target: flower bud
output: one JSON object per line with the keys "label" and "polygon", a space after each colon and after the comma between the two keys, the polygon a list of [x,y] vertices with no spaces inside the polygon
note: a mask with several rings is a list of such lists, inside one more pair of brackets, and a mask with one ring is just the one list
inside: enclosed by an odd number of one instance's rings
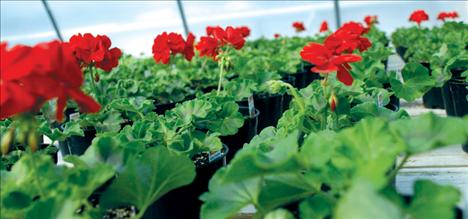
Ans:
{"label": "flower bud", "polygon": [[99,74],[97,73],[93,76],[95,76],[94,79],[95,82],[99,82],[100,78]]}
{"label": "flower bud", "polygon": [[37,136],[34,130],[28,133],[28,144],[31,149],[32,152],[35,152],[38,148]]}
{"label": "flower bud", "polygon": [[330,110],[333,112],[334,112],[338,103],[338,102],[335,95],[333,93],[329,99]]}
{"label": "flower bud", "polygon": [[14,138],[14,134],[15,130],[14,128],[11,128],[2,136],[1,141],[1,151],[2,155],[6,155],[9,152],[10,146]]}

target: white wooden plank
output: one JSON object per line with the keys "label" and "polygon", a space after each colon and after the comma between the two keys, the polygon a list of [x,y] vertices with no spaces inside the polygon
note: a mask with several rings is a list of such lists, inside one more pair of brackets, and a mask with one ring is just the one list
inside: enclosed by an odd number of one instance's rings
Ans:
{"label": "white wooden plank", "polygon": [[[440,167],[468,167],[468,153],[466,153],[461,149],[461,145],[453,145],[428,152],[420,154],[410,157],[404,165],[405,168],[412,168],[431,167],[435,168]],[[402,159],[400,157],[399,161]]]}
{"label": "white wooden plank", "polygon": [[396,187],[399,192],[403,194],[413,194],[413,188],[414,182],[418,180],[425,179],[444,185],[452,185],[456,187],[461,191],[462,195],[462,199],[458,206],[468,211],[468,167],[451,167],[449,168],[402,168],[396,178]]}

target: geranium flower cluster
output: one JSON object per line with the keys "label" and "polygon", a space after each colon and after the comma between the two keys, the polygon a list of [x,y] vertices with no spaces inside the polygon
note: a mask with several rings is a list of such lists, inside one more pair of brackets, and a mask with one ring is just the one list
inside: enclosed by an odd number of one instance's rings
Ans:
{"label": "geranium flower cluster", "polygon": [[[8,48],[6,43],[1,43],[1,51],[0,106],[1,110],[0,115],[0,119],[4,119],[19,114],[29,112],[37,112],[44,103],[49,100],[57,99],[56,117],[59,122],[63,119],[63,111],[66,105],[67,99],[73,99],[79,106],[81,111],[89,113],[98,112],[101,106],[91,97],[82,92],[80,88],[84,81],[84,77],[80,67],[75,58],[71,44],[58,41],[52,41],[47,43],[40,43],[33,47],[21,45],[18,45],[12,48]],[[95,60],[91,58],[89,60]]]}
{"label": "geranium flower cluster", "polygon": [[296,32],[298,33],[302,32],[306,30],[304,24],[302,22],[296,21],[295,23],[294,21],[292,25]]}
{"label": "geranium flower cluster", "polygon": [[247,31],[250,35],[250,30],[246,27],[235,28],[231,26],[229,26],[224,29],[218,26],[213,27],[209,25],[206,29],[207,36],[203,36],[200,38],[200,42],[196,45],[196,49],[200,52],[200,56],[205,56],[213,58],[215,60],[220,51],[223,46],[231,46],[237,50],[241,49],[245,43],[245,37],[248,36]]}
{"label": "geranium flower cluster", "polygon": [[94,36],[89,33],[83,34],[85,35],[80,34],[74,35],[69,39],[69,43],[74,55],[82,67],[86,67],[92,65],[105,71],[108,72],[118,65],[119,58],[122,54],[121,50],[117,48],[111,48],[111,41],[108,37],[104,35],[100,35]]}
{"label": "geranium flower cluster", "polygon": [[439,13],[437,19],[443,21],[445,21],[447,19],[455,19],[459,17],[458,13],[455,11],[451,12],[443,12]]}
{"label": "geranium flower cluster", "polygon": [[185,41],[180,34],[163,32],[163,33],[158,35],[154,40],[154,43],[152,47],[152,51],[154,60],[158,63],[168,64],[172,55],[183,54],[186,59],[190,61],[194,55],[194,49],[193,44],[194,46],[195,36],[191,33],[189,33]]}
{"label": "geranium flower cluster", "polygon": [[410,21],[414,22],[418,24],[418,27],[423,21],[427,21],[429,18],[428,14],[423,10],[416,10],[410,15],[409,20]]}
{"label": "geranium flower cluster", "polygon": [[337,72],[337,79],[349,87],[353,83],[353,79],[350,73],[351,67],[349,63],[360,61],[362,59],[359,55],[351,54],[357,49],[362,52],[368,49],[372,44],[368,39],[362,36],[364,34],[365,28],[361,24],[354,22],[349,22],[344,25],[325,39],[324,44],[314,43],[309,44],[303,48],[300,54],[302,59],[315,65],[310,70],[315,73],[328,73]]}

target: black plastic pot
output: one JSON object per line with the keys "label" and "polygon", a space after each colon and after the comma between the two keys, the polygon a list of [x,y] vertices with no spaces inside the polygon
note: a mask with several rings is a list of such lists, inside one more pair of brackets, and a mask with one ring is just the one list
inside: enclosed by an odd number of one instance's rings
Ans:
{"label": "black plastic pot", "polygon": [[468,143],[466,143],[462,145],[462,150],[467,153],[468,153]]}
{"label": "black plastic pot", "polygon": [[453,101],[452,94],[451,94],[448,82],[446,82],[443,86],[441,91],[444,104],[444,107],[446,111],[447,115],[451,116],[455,116],[454,102]]}
{"label": "black plastic pot", "polygon": [[[423,104],[425,108],[436,109],[445,109],[444,101],[442,95],[442,88],[440,87],[435,87],[431,89],[427,92],[427,93],[423,95],[422,100],[423,98]],[[431,75],[431,71],[430,64],[428,63],[420,63],[429,70],[429,75]]]}
{"label": "black plastic pot", "polygon": [[71,136],[64,140],[59,142],[59,148],[62,155],[62,156],[71,155],[82,155],[90,145],[91,145],[92,141],[96,135],[96,130],[94,127],[90,128],[84,129],[84,136]]}
{"label": "black plastic pot", "polygon": [[456,81],[454,82],[461,81],[461,82],[465,79],[461,77],[461,73],[465,71],[467,69],[465,68],[456,68],[451,70],[452,76],[450,80],[446,82],[442,88],[442,95],[447,115],[452,116],[457,116],[455,110],[456,107],[452,96],[452,92],[449,85],[450,81]]}
{"label": "black plastic pot", "polygon": [[[398,111],[400,107],[400,101],[398,97],[394,95],[391,95],[389,99],[390,99],[388,104],[384,107],[386,108],[394,111]],[[392,86],[388,83],[384,83],[386,84],[383,84],[383,88],[386,89],[392,88],[390,87]]]}
{"label": "black plastic pot", "polygon": [[[254,103],[255,107],[260,113],[258,120],[258,129],[259,133],[263,128],[270,126],[275,126],[282,115],[283,111],[283,95],[277,94],[269,94],[264,96],[254,95]],[[239,100],[238,105],[241,106],[248,107],[248,100],[240,101]]]}
{"label": "black plastic pot", "polygon": [[226,156],[228,153],[228,148],[225,144],[223,150],[223,155],[203,166],[197,166],[196,171],[196,176],[194,180],[191,184],[173,190],[163,196],[150,206],[146,211],[143,217],[145,219],[152,219],[156,218],[169,219],[194,219],[199,218],[201,206],[203,202],[199,200],[200,195],[207,191],[208,191],[208,185],[209,181],[217,170],[226,164]]}
{"label": "black plastic pot", "polygon": [[405,47],[400,46],[395,48],[396,50],[396,52],[401,58],[403,60],[406,62],[408,61],[405,57],[404,59],[405,52],[406,54],[407,48]]}
{"label": "black plastic pot", "polygon": [[[283,112],[289,109],[289,106],[292,99],[292,96],[287,93],[283,94],[283,106],[282,110]],[[290,84],[294,86],[295,80],[296,80],[294,75],[287,75],[281,80],[283,81]]]}
{"label": "black plastic pot", "polygon": [[430,89],[427,93],[423,95],[423,104],[425,108],[434,109],[444,109],[445,107],[442,95],[442,88],[437,87],[433,87],[435,88]]}
{"label": "black plastic pot", "polygon": [[468,83],[464,81],[455,79],[452,79],[448,81],[448,83],[449,91],[451,95],[453,103],[454,111],[454,115],[460,117],[462,117],[468,114],[468,102],[467,98],[468,94],[467,86],[468,88]]}
{"label": "black plastic pot", "polygon": [[259,111],[255,108],[255,115],[251,116],[249,115],[249,111],[248,107],[242,106],[238,109],[244,116],[244,123],[242,127],[238,130],[237,134],[229,136],[222,136],[221,139],[223,143],[229,146],[230,153],[226,157],[227,163],[231,160],[237,152],[239,150],[243,147],[244,144],[249,142],[257,133]]}
{"label": "black plastic pot", "polygon": [[301,89],[306,87],[315,80],[320,79],[320,74],[312,72],[311,72],[309,68],[308,70],[294,74],[294,82],[293,86],[297,88],[297,89]]}

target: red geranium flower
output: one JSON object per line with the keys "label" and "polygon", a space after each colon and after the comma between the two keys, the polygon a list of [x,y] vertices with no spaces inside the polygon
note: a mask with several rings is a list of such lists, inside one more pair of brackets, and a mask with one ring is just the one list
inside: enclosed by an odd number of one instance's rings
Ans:
{"label": "red geranium flower", "polygon": [[109,71],[118,65],[118,60],[122,54],[119,48],[114,48],[110,49],[111,45],[111,41],[107,36],[103,35],[98,35],[95,37],[91,34],[87,33],[83,35],[78,34],[71,37],[69,41],[72,50],[76,58],[82,66],[87,66],[91,64],[95,64],[99,68],[103,69],[105,71]]}
{"label": "red geranium flower", "polygon": [[206,56],[211,57],[215,60],[217,55],[218,55],[218,40],[213,37],[209,36],[203,36],[202,38],[201,36],[200,42],[196,45],[196,49],[200,51],[200,56]]}
{"label": "red geranium flower", "polygon": [[278,38],[282,36],[281,35],[277,33],[275,33],[274,36],[274,38]]}
{"label": "red geranium flower", "polygon": [[416,10],[410,15],[409,20],[409,21],[416,22],[419,26],[423,21],[427,21],[429,18],[428,14],[423,10]]}
{"label": "red geranium flower", "polygon": [[185,43],[184,53],[184,57],[189,61],[191,61],[194,55],[194,46],[195,36],[191,33],[189,33],[187,37],[187,39]]}
{"label": "red geranium flower", "polygon": [[[68,99],[72,99],[77,102],[82,112],[98,112],[101,106],[92,98],[83,93],[80,88],[84,80],[83,74],[73,55],[71,47],[68,43],[62,43],[58,41],[51,41],[53,42],[39,44],[33,47],[21,46],[16,46],[9,50],[6,49],[6,44],[2,44],[0,90],[2,91],[0,101],[1,110],[0,117],[2,119],[18,114],[37,111],[45,101],[52,99],[57,99],[57,120],[61,121],[63,118],[63,110]],[[19,69],[18,66],[24,66]]]}
{"label": "red geranium flower", "polygon": [[212,36],[217,40],[220,47],[229,44],[238,50],[242,48],[245,42],[244,36],[242,32],[239,28],[235,28],[231,26],[228,26],[225,30],[222,28],[218,26],[213,27],[209,25],[206,29],[207,35]]}
{"label": "red geranium flower", "polygon": [[305,27],[303,23],[298,21],[294,22],[293,22],[292,26],[296,29],[295,30],[297,33],[305,31]]}
{"label": "red geranium flower", "polygon": [[226,32],[225,37],[226,35],[225,41],[231,45],[236,49],[238,50],[242,48],[244,46],[245,42],[245,40],[241,32],[230,26],[229,25],[226,29],[225,34]]}
{"label": "red geranium flower", "polygon": [[235,28],[229,25],[225,30],[218,26],[212,27],[214,26],[207,26],[206,31],[208,36],[201,37],[200,42],[196,45],[196,49],[200,51],[200,56],[207,56],[212,57],[215,61],[219,51],[222,46],[229,45],[238,50],[244,46],[245,42],[244,36],[242,32],[239,28]]}
{"label": "red geranium flower", "polygon": [[369,27],[374,24],[379,22],[378,21],[378,20],[376,15],[369,15],[365,17],[364,20],[364,21],[368,27]]}
{"label": "red geranium flower", "polygon": [[331,50],[325,46],[321,44],[315,43],[311,43],[304,47],[300,54],[303,60],[307,61],[315,65],[311,70],[316,73],[326,73],[337,72],[337,76],[338,80],[348,86],[353,83],[353,79],[349,72],[351,68],[348,63],[360,61],[361,57],[357,55],[351,54],[345,54],[337,55]]}
{"label": "red geranium flower", "polygon": [[325,46],[331,50],[336,54],[347,53],[352,53],[355,49],[359,49],[361,52],[366,50],[372,45],[370,41],[366,38],[361,35],[364,34],[365,29],[360,23],[352,22],[348,22],[341,27],[335,32],[326,38],[324,42]]}
{"label": "red geranium flower", "polygon": [[459,17],[457,12],[455,11],[451,12],[443,12],[439,13],[438,17],[436,18],[439,20],[445,21],[445,19],[455,19]]}
{"label": "red geranium flower", "polygon": [[170,55],[175,55],[179,53],[184,55],[186,59],[190,61],[194,55],[193,48],[193,44],[196,37],[190,32],[187,38],[187,41],[184,41],[183,37],[179,34],[175,33],[168,33],[164,32],[155,38],[154,43],[152,47],[153,56],[154,60],[158,63],[168,64],[170,60]]}
{"label": "red geranium flower", "polygon": [[329,31],[328,26],[328,25],[327,21],[323,21],[321,24],[319,31],[320,32],[325,32]]}
{"label": "red geranium flower", "polygon": [[154,40],[153,46],[152,47],[152,51],[154,60],[158,63],[168,64],[170,59],[171,52],[170,48],[168,44],[168,36],[166,32],[163,32],[163,33],[157,36]]}
{"label": "red geranium flower", "polygon": [[235,29],[240,32],[243,37],[247,37],[249,36],[251,31],[249,27],[245,26],[240,26],[242,27],[236,27]]}
{"label": "red geranium flower", "polygon": [[121,50],[117,48],[113,48],[111,49],[105,53],[104,57],[101,62],[96,62],[96,67],[101,69],[107,72],[111,71],[114,67],[118,66],[119,60],[122,54]]}

